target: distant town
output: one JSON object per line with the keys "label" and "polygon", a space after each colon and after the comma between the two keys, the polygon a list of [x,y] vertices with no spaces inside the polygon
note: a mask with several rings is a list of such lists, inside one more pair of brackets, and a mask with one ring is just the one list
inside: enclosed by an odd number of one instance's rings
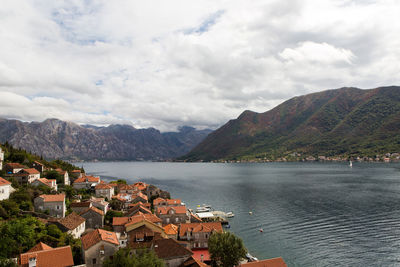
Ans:
{"label": "distant town", "polygon": [[[220,233],[225,233],[229,222],[225,216],[216,216],[205,206],[193,210],[186,206],[183,200],[171,198],[170,193],[150,184],[140,181],[130,184],[122,179],[106,182],[99,177],[86,174],[84,170],[62,161],[48,162],[25,151],[7,146],[0,150],[0,251],[0,260],[3,266],[122,266],[112,262],[121,255],[120,251],[127,251],[140,256],[143,249],[150,252],[160,261],[161,265],[152,264],[148,266],[187,267],[194,266],[202,267],[214,265],[229,266],[216,261],[209,249],[209,239]],[[286,265],[282,258],[260,260],[246,253],[235,266],[253,267],[264,266],[281,267]]]}

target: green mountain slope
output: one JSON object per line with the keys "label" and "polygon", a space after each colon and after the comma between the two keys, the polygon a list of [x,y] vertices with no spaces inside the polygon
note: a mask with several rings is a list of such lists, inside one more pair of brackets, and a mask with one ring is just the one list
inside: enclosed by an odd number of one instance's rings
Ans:
{"label": "green mountain slope", "polygon": [[203,160],[232,159],[250,158],[263,156],[269,158],[287,155],[294,152],[310,155],[323,155],[327,156],[342,155],[373,155],[377,153],[400,152],[400,87],[392,86],[366,90],[354,88],[344,88],[326,91],[293,98],[264,113],[245,111],[236,119],[229,122],[211,134],[182,159],[193,161]]}

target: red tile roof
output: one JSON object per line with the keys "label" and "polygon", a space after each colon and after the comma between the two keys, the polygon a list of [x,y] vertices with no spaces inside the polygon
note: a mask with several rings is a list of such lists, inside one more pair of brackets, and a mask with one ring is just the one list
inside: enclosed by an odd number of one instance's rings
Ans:
{"label": "red tile roof", "polygon": [[[57,248],[52,248],[44,244],[46,249],[42,250],[36,250],[32,252],[28,252],[20,255],[20,265],[24,267],[29,267],[29,259],[36,258],[36,266],[41,267],[61,267],[72,266],[74,265],[71,248],[70,246],[59,247]],[[38,248],[37,244],[34,248]]]}
{"label": "red tile roof", "polygon": [[187,259],[184,263],[183,263],[178,267],[208,267],[210,266],[204,263],[199,260],[195,259],[192,255],[191,257]]}
{"label": "red tile roof", "polygon": [[173,224],[169,224],[163,227],[166,234],[169,235],[176,235],[178,232],[178,226],[177,226]]}
{"label": "red tile roof", "polygon": [[72,173],[81,173],[81,170],[72,170]]}
{"label": "red tile roof", "polygon": [[77,179],[76,179],[74,183],[84,183],[88,182],[93,183],[99,183],[100,181],[100,177],[88,176],[83,176],[81,177]]}
{"label": "red tile roof", "polygon": [[120,191],[123,190],[131,190],[136,191],[138,190],[134,185],[120,184],[119,183],[118,187]]}
{"label": "red tile roof", "polygon": [[113,226],[120,226],[133,224],[144,220],[147,220],[153,223],[160,223],[163,221],[155,215],[153,214],[144,214],[140,212],[139,213],[139,214],[129,217],[113,217]]}
{"label": "red tile roof", "polygon": [[39,174],[41,173],[37,170],[33,168],[27,168],[29,169],[24,169],[23,171],[29,174]]}
{"label": "red tile roof", "polygon": [[99,189],[111,189],[114,187],[108,184],[98,184],[98,186],[97,184],[95,188],[96,190]]}
{"label": "red tile roof", "polygon": [[112,244],[119,245],[118,239],[115,232],[112,232],[100,229],[97,229],[81,237],[82,245],[84,250],[88,249],[94,245],[102,241],[104,241]]}
{"label": "red tile roof", "polygon": [[55,195],[40,195],[39,197],[43,198],[44,200],[44,202],[63,202],[65,199],[65,195],[63,194],[59,194]]}
{"label": "red tile roof", "polygon": [[27,253],[37,251],[46,250],[53,249],[53,248],[45,244],[46,243],[39,242],[39,243],[29,250]]}
{"label": "red tile roof", "polygon": [[142,182],[138,182],[133,185],[140,190],[141,190],[141,191],[146,189],[148,185],[146,183]]}
{"label": "red tile roof", "polygon": [[279,257],[277,258],[269,259],[252,262],[242,264],[241,266],[246,267],[287,267],[286,263],[284,262],[283,258]]}
{"label": "red tile roof", "polygon": [[221,223],[222,222],[204,222],[200,223],[187,223],[181,224],[179,232],[179,237],[184,237],[188,231],[195,232],[193,233],[200,232],[210,233],[214,231],[221,232],[223,231],[223,229]]}
{"label": "red tile roof", "polygon": [[80,215],[84,214],[90,211],[91,210],[103,216],[104,214],[104,212],[97,208],[92,206],[93,207],[90,207],[87,209],[81,212]]}
{"label": "red tile roof", "polygon": [[192,249],[193,255],[191,256],[197,260],[202,261],[210,261],[211,259],[210,254],[208,250],[209,249]]}
{"label": "red tile roof", "polygon": [[71,230],[75,229],[76,228],[84,222],[85,222],[85,219],[74,212],[73,212],[67,216],[66,217],[59,220],[58,222],[68,229]]}
{"label": "red tile roof", "polygon": [[140,192],[137,193],[133,195],[132,194],[132,199],[141,198],[145,200],[146,202],[148,201],[148,197],[142,193]]}
{"label": "red tile roof", "polygon": [[0,186],[10,185],[12,183],[10,182],[5,179],[1,177],[0,178]]}
{"label": "red tile roof", "polygon": [[167,207],[160,206],[162,207],[158,207],[157,210],[158,213],[163,215],[168,214],[170,210],[174,210],[176,214],[186,214],[187,210],[186,211],[186,206]]}
{"label": "red tile roof", "polygon": [[181,200],[179,199],[164,199],[159,197],[159,198],[154,199],[153,204],[155,206],[157,206],[162,203],[166,203],[168,205],[181,205]]}

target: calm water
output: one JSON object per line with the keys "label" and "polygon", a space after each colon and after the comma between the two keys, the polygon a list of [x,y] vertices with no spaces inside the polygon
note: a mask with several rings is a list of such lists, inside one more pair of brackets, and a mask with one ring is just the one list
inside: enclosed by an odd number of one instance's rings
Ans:
{"label": "calm water", "polygon": [[[111,162],[113,163],[84,163],[86,172],[104,176],[124,178],[132,182],[140,180],[153,184],[172,193],[172,197],[180,198],[190,207],[194,208],[198,204],[208,203],[218,210],[233,211],[236,216],[230,220],[231,230],[242,238],[251,253],[261,259],[282,256],[289,266],[400,266],[400,164],[377,164],[355,163],[352,169],[343,163],[282,163],[248,164],[176,163]],[[258,228],[263,228],[265,232],[259,233]],[[253,211],[253,216],[249,215],[248,211]]]}

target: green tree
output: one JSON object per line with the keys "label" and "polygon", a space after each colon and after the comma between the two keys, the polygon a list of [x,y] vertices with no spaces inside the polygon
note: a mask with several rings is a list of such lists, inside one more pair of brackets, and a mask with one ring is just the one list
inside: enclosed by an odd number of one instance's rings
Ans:
{"label": "green tree", "polygon": [[105,224],[112,225],[113,217],[123,217],[124,215],[123,213],[119,211],[110,210],[108,211],[107,212],[105,216]]}
{"label": "green tree", "polygon": [[165,266],[164,262],[155,255],[153,251],[147,250],[139,250],[135,252],[137,253],[133,253],[127,248],[122,248],[117,251],[112,258],[108,259],[103,263],[103,267],[126,267],[124,266],[131,267],[163,267]]}
{"label": "green tree", "polygon": [[13,260],[9,259],[0,259],[0,267],[18,267],[18,266]]}
{"label": "green tree", "polygon": [[241,239],[232,233],[228,232],[224,232],[222,233],[213,233],[210,237],[208,243],[209,251],[212,259],[217,266],[228,267],[232,267],[238,265],[239,261],[243,258],[245,258],[246,252],[246,248],[245,248]]}
{"label": "green tree", "polygon": [[49,170],[51,171],[47,171],[44,175],[47,179],[56,179],[58,185],[59,184],[63,184],[64,182],[64,177],[55,170]]}

